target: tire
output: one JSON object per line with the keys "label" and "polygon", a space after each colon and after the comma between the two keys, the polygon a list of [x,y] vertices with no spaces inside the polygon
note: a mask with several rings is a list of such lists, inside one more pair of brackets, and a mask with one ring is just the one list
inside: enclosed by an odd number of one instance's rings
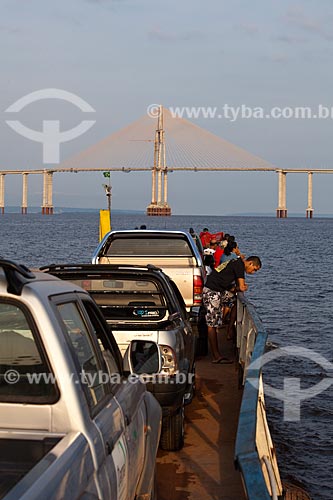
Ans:
{"label": "tire", "polygon": [[176,413],[171,416],[163,417],[162,424],[162,428],[160,441],[160,445],[161,449],[168,451],[178,451],[183,447],[184,443],[184,402],[181,407],[177,409]]}

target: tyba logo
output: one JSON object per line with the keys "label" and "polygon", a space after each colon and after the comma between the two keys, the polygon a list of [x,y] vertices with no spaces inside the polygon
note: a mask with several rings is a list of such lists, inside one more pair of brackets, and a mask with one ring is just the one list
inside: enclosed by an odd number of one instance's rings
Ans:
{"label": "tyba logo", "polygon": [[[78,125],[66,131],[60,132],[60,120],[43,120],[43,128],[41,132],[27,127],[17,120],[7,120],[6,123],[15,131],[19,134],[33,141],[40,142],[43,144],[43,163],[59,163],[60,159],[60,144],[74,139],[80,136],[90,129],[95,124],[95,120],[84,120]],[[7,108],[6,112],[16,113],[19,112],[28,105],[37,101],[48,99],[57,99],[69,102],[77,107],[83,112],[95,112],[95,110],[85,101],[75,94],[59,89],[43,89],[31,93],[24,96]]]}
{"label": "tyba logo", "polygon": [[252,386],[258,387],[258,378],[254,376],[253,371],[260,370],[260,368],[271,361],[281,357],[289,356],[296,357],[305,358],[321,366],[327,372],[327,377],[323,379],[317,384],[305,389],[301,389],[301,379],[296,377],[284,377],[283,389],[279,389],[271,386],[265,383],[264,386],[265,390],[265,394],[284,402],[284,421],[300,421],[300,415],[301,401],[312,398],[319,394],[328,388],[333,384],[333,364],[317,352],[302,347],[292,346],[287,346],[267,353],[250,363],[247,372],[247,379]]}

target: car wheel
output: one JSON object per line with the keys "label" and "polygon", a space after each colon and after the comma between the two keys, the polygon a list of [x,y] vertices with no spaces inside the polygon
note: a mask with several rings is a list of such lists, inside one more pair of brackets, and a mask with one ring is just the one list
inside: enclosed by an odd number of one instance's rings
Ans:
{"label": "car wheel", "polygon": [[184,400],[182,406],[177,409],[176,413],[171,416],[163,417],[162,424],[162,429],[160,441],[160,445],[163,450],[170,451],[175,451],[179,450],[183,447],[184,443]]}

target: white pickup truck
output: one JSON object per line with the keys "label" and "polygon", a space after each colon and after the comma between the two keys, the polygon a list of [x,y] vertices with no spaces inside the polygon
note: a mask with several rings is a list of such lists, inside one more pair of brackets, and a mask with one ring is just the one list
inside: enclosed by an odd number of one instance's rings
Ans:
{"label": "white pickup truck", "polygon": [[[155,398],[145,389],[145,385],[134,375],[124,376],[121,357],[116,343],[96,304],[82,288],[44,273],[30,271],[25,267],[0,258],[0,497],[7,500],[28,499],[83,499],[146,500],[155,498],[154,484],[155,460],[160,436],[161,410]],[[146,341],[139,348],[147,348]],[[159,360],[156,346],[157,365]]]}
{"label": "white pickup truck", "polygon": [[200,306],[202,299],[202,293],[204,282],[205,272],[201,256],[194,239],[189,233],[182,231],[160,230],[123,230],[108,232],[95,250],[92,260],[93,264],[147,265],[151,264],[162,269],[177,285],[183,297],[187,310],[194,306]]}

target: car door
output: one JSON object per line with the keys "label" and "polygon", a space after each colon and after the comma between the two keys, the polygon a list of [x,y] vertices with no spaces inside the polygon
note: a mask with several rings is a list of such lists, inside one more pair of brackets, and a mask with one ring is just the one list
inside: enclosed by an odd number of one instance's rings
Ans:
{"label": "car door", "polygon": [[[125,429],[125,421],[121,409],[112,389],[112,382],[100,346],[83,304],[77,297],[77,301],[57,302],[56,307],[62,321],[70,351],[77,369],[85,400],[91,418],[90,422],[86,422],[87,431],[93,439],[95,452],[95,462],[97,462],[99,484],[101,489],[100,493],[103,497],[120,500],[128,499],[129,463]],[[109,364],[114,373],[114,379],[120,383],[122,377],[112,351],[108,352]],[[97,438],[91,425],[96,429],[101,442]]]}
{"label": "car door", "polygon": [[[110,376],[111,390],[123,416],[123,432],[118,441],[115,435],[112,452],[116,465],[118,492],[119,498],[134,498],[143,466],[145,453],[145,432],[147,420],[146,409],[144,401],[145,387],[137,377],[130,375],[126,378],[122,377],[122,359],[117,345],[113,336],[100,311],[91,300],[83,299],[83,304],[92,326],[104,359],[105,359]],[[108,425],[108,415],[107,411],[101,411],[96,420],[97,425],[101,428]],[[126,480],[126,489],[123,481]]]}

